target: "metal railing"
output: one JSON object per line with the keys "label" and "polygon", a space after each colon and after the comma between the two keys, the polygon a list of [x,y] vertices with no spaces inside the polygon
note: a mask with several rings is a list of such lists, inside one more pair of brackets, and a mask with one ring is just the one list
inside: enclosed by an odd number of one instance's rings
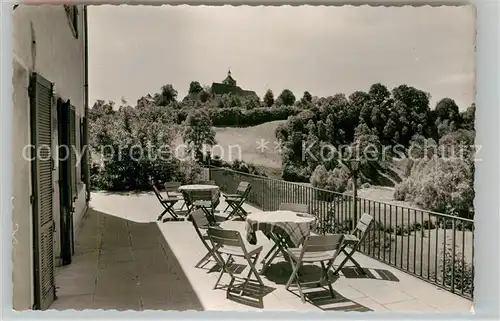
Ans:
{"label": "metal railing", "polygon": [[311,211],[318,219],[317,233],[349,233],[356,224],[355,211],[359,215],[366,213],[371,215],[375,222],[360,248],[360,252],[375,259],[461,296],[472,299],[473,295],[474,222],[472,220],[416,208],[406,207],[358,197],[354,200],[353,196],[312,187],[308,184],[288,182],[235,171],[224,168],[211,167],[210,176],[225,193],[234,193],[240,181],[248,181],[253,186],[246,202],[263,210],[277,210],[280,204],[289,202],[309,204]]}

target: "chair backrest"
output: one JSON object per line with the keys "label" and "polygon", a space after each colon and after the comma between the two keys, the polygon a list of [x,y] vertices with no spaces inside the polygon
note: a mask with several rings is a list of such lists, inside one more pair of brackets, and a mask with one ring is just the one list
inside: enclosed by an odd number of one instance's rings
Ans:
{"label": "chair backrest", "polygon": [[212,201],[213,196],[213,192],[209,190],[193,190],[188,193],[189,200],[192,202],[198,201],[199,200],[208,201]]}
{"label": "chair backrest", "polygon": [[332,253],[332,256],[336,255],[342,245],[344,238],[344,234],[328,234],[324,235],[311,235],[306,238],[303,245],[303,253],[308,252],[318,252],[331,251],[335,251],[335,253]]}
{"label": "chair backrest", "polygon": [[153,190],[156,196],[160,202],[164,200],[164,199],[160,193],[160,192],[154,183],[152,183]]}
{"label": "chair backrest", "polygon": [[210,250],[210,246],[208,244],[201,231],[201,229],[208,228],[209,224],[208,220],[205,215],[201,209],[199,209],[194,211],[190,214],[192,221],[192,223],[198,236],[206,248]]}
{"label": "chair backrest", "polygon": [[244,195],[249,193],[251,187],[250,183],[243,181],[241,182],[240,182],[237,188],[236,193],[237,194]]}
{"label": "chair backrest", "polygon": [[209,222],[204,213],[201,209],[198,209],[190,213],[191,219],[192,217],[192,222],[196,229],[198,230],[202,228],[206,228],[210,225]]}
{"label": "chair backrest", "polygon": [[279,210],[284,210],[291,211],[299,213],[309,213],[309,206],[308,204],[292,203],[281,203],[279,207]]}
{"label": "chair backrest", "polygon": [[213,180],[206,180],[204,181],[200,181],[199,184],[204,185],[216,185],[215,181]]}
{"label": "chair backrest", "polygon": [[246,252],[241,235],[238,231],[234,230],[230,230],[222,229],[214,227],[209,227],[207,233],[209,237],[213,244],[222,247],[227,246],[236,247],[240,247],[245,252]]}
{"label": "chair backrest", "polygon": [[179,182],[166,182],[164,185],[165,189],[167,193],[170,192],[177,192],[179,187],[181,186],[181,183]]}
{"label": "chair backrest", "polygon": [[366,232],[370,227],[373,222],[373,218],[371,215],[364,213],[358,221],[356,226],[353,232],[353,234],[356,234],[356,232],[360,233],[360,235],[364,235]]}

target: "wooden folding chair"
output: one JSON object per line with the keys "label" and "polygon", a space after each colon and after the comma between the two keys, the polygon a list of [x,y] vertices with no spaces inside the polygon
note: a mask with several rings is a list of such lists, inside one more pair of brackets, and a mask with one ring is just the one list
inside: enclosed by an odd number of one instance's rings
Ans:
{"label": "wooden folding chair", "polygon": [[[290,263],[293,271],[286,285],[287,291],[295,279],[299,291],[302,302],[306,302],[304,294],[302,290],[302,285],[310,284],[312,283],[321,285],[325,280],[332,296],[332,297],[336,297],[331,284],[332,282],[328,272],[331,268],[340,251],[345,236],[341,234],[331,234],[327,235],[311,235],[306,238],[302,247],[303,248],[289,248],[287,252],[290,258]],[[305,283],[300,281],[299,268],[305,263],[313,264],[319,262],[322,270],[322,275],[319,281]]]}
{"label": "wooden folding chair", "polygon": [[174,220],[178,220],[179,218],[177,214],[175,212],[173,208],[176,203],[181,200],[180,198],[176,197],[170,197],[164,198],[153,182],[152,186],[155,194],[157,198],[160,203],[164,208],[164,211],[158,216],[157,221],[162,220],[163,216],[167,213],[171,215]]}
{"label": "wooden folding chair", "polygon": [[[249,183],[247,182],[241,181],[243,182],[240,182],[237,188],[236,193],[232,194],[224,194],[224,198],[232,198],[230,199],[241,197],[245,192]],[[230,206],[229,204],[228,204],[226,208],[222,211],[225,213]]]}
{"label": "wooden folding chair", "polygon": [[207,233],[206,235],[206,230],[210,227],[210,223],[206,217],[205,213],[201,209],[197,209],[189,214],[193,225],[197,234],[208,252],[205,255],[195,266],[197,268],[201,266],[204,262],[208,261],[211,257],[215,259],[216,263],[222,267],[222,263],[220,263],[218,258],[216,254],[215,255],[216,248],[212,247],[209,243],[210,243],[209,238]]}
{"label": "wooden folding chair", "polygon": [[167,196],[172,198],[176,197],[178,198],[183,202],[181,207],[180,210],[182,210],[186,204],[184,197],[182,193],[178,191],[178,189],[182,184],[179,182],[166,182],[164,185]]}
{"label": "wooden folding chair", "polygon": [[[241,294],[243,293],[250,281],[256,281],[260,286],[264,287],[264,284],[260,276],[255,267],[255,265],[262,250],[262,246],[245,245],[240,233],[238,231],[221,229],[216,227],[209,227],[207,233],[212,244],[212,247],[216,249],[215,253],[222,265],[222,269],[214,288],[216,289],[224,273],[230,274],[231,280],[227,288],[228,296],[237,278],[245,280],[241,289]],[[244,278],[237,276],[231,271],[231,266],[233,257],[241,257],[245,259],[249,267],[249,271],[246,277]],[[222,254],[228,255],[227,261],[223,259]],[[255,280],[251,279],[252,274],[255,278]]]}
{"label": "wooden folding chair", "polygon": [[201,209],[209,219],[211,222],[211,224],[215,224],[216,220],[214,214],[214,209],[213,207],[214,203],[213,196],[213,192],[209,190],[193,190],[188,193],[189,201],[191,205],[191,210],[196,209]]}
{"label": "wooden folding chair", "polygon": [[236,194],[232,194],[224,195],[226,201],[228,205],[224,211],[225,212],[231,206],[232,210],[226,218],[226,220],[230,219],[232,216],[237,215],[244,220],[248,213],[244,210],[243,205],[251,190],[251,185],[247,182],[240,182],[240,183],[237,189]]}
{"label": "wooden folding chair", "polygon": [[201,181],[197,184],[204,185],[216,185],[215,181],[213,180],[207,180],[205,181]]}
{"label": "wooden folding chair", "polygon": [[288,211],[292,211],[298,213],[306,213],[306,214],[310,212],[309,206],[308,204],[296,203],[281,203],[279,207],[279,210]]}
{"label": "wooden folding chair", "polygon": [[[373,222],[373,217],[368,214],[363,214],[351,234],[345,235],[344,243],[340,251],[346,255],[346,257],[337,268],[333,274],[337,274],[349,260],[353,263],[360,272],[360,273],[365,274],[365,272],[358,262],[353,258],[353,254],[357,251],[364,240],[368,234],[369,229]],[[347,253],[346,248],[347,246],[351,247],[351,251]]]}

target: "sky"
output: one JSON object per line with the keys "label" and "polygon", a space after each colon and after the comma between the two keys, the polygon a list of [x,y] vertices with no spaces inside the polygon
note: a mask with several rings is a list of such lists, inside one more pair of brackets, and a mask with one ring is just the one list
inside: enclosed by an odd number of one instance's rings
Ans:
{"label": "sky", "polygon": [[475,100],[475,13],[473,7],[354,7],[284,6],[280,7],[220,6],[90,6],[88,11],[89,53],[89,97],[91,104],[98,99],[112,100],[119,104],[123,96],[132,105],[142,96],[159,92],[162,85],[172,84],[179,93],[179,101],[186,95],[191,81],[199,81],[203,86],[222,81],[226,77],[229,67],[240,88],[254,90],[261,98],[269,88],[277,95],[285,88],[290,89],[299,99],[306,90],[314,96],[331,96],[337,93],[349,94],[358,90],[367,91],[372,84],[380,82],[391,89],[401,84],[406,84],[431,93],[431,109],[439,99],[446,97],[454,99],[463,111]]}

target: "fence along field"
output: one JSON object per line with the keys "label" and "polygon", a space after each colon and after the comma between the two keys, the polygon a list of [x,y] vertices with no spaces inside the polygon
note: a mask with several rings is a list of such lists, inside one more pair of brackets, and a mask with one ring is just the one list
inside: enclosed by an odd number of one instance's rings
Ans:
{"label": "fence along field", "polygon": [[[469,298],[473,297],[473,236],[474,225],[472,220],[465,219],[415,208],[405,207],[357,197],[357,219],[364,213],[371,214],[375,222],[361,248],[361,252],[390,265],[458,294]],[[309,203],[311,212],[318,217],[318,233],[350,233],[355,222],[353,196],[310,187],[304,184],[287,182],[219,168],[211,168],[211,176],[225,193],[233,193],[240,181],[248,181],[252,186],[247,202],[263,210],[277,210],[281,202]]]}

